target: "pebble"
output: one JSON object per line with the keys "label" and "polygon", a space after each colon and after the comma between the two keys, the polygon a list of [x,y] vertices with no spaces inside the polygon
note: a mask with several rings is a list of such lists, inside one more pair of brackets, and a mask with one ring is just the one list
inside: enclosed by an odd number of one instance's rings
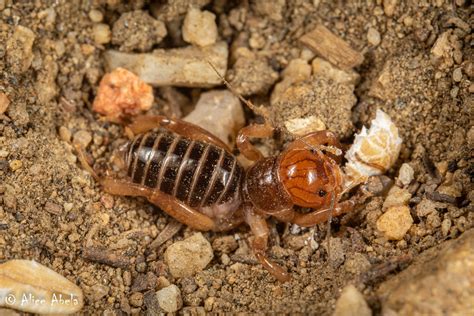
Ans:
{"label": "pebble", "polygon": [[368,30],[367,35],[367,39],[370,44],[374,46],[376,46],[380,44],[381,40],[381,36],[380,34],[375,28],[371,27]]}
{"label": "pebble", "polygon": [[59,135],[62,141],[69,142],[70,142],[71,138],[71,134],[70,130],[66,127],[64,126],[60,126],[59,131]]}
{"label": "pebble", "polygon": [[431,52],[432,56],[436,59],[438,59],[442,57],[448,52],[452,49],[451,48],[449,41],[449,36],[450,32],[446,31],[441,34],[437,39],[433,46],[432,45]]}
{"label": "pebble", "polygon": [[1,92],[0,93],[0,115],[6,112],[10,103],[10,101],[5,93]]}
{"label": "pebble", "polygon": [[30,67],[32,63],[34,55],[32,50],[35,37],[34,32],[30,29],[23,26],[19,25],[15,27],[13,35],[7,40],[6,47],[6,60],[9,66],[11,71],[16,74],[20,74],[26,72]]}
{"label": "pebble", "polygon": [[414,171],[412,167],[407,163],[403,163],[401,167],[400,167],[398,179],[402,184],[406,186],[410,184],[413,181],[414,177]]}
{"label": "pebble", "polygon": [[129,299],[130,304],[135,307],[141,307],[143,304],[143,294],[139,292],[135,292],[133,293],[132,293]]}
{"label": "pebble", "polygon": [[342,84],[346,84],[355,85],[359,81],[360,77],[358,73],[352,70],[347,71],[337,68],[327,61],[318,57],[313,60],[311,65],[312,67],[313,76],[320,77],[324,77],[335,81]]}
{"label": "pebble", "polygon": [[89,132],[84,130],[80,130],[75,133],[73,137],[73,143],[80,145],[84,150],[89,145],[92,140],[92,136]]}
{"label": "pebble", "polygon": [[0,158],[6,158],[9,154],[9,152],[5,150],[1,149],[0,150]]}
{"label": "pebble", "polygon": [[298,136],[303,136],[307,134],[312,132],[325,130],[326,126],[322,120],[316,116],[313,115],[302,118],[296,118],[290,119],[284,122],[286,129],[292,134]]}
{"label": "pebble", "polygon": [[459,66],[459,68],[454,69],[452,76],[453,80],[456,82],[460,82],[462,79],[462,70]]}
{"label": "pebble", "polygon": [[413,224],[413,219],[410,213],[410,207],[403,205],[389,207],[385,213],[380,216],[376,223],[376,226],[379,231],[383,232],[385,237],[389,240],[401,240]]}
{"label": "pebble", "polygon": [[192,236],[182,241],[178,241],[167,248],[164,255],[165,263],[168,265],[170,273],[175,277],[186,277],[194,275],[195,273],[203,270],[213,258],[213,251],[211,245],[204,237],[201,233],[197,233]]}
{"label": "pebble", "polygon": [[114,24],[112,30],[112,43],[120,46],[119,51],[129,52],[136,51],[145,52],[151,50],[153,46],[160,43],[167,34],[167,30],[165,24],[161,21],[155,19],[149,15],[147,11],[139,10],[123,13],[120,17]]}
{"label": "pebble", "polygon": [[109,25],[102,23],[96,23],[98,24],[94,24],[92,31],[93,36],[95,44],[101,45],[109,43],[111,40],[111,36],[112,34]]}
{"label": "pebble", "polygon": [[272,93],[271,98],[271,104],[275,104],[280,100],[281,96],[292,84],[306,80],[310,78],[311,74],[311,67],[306,60],[299,58],[290,61],[287,67],[282,71],[283,80],[276,84]]}
{"label": "pebble", "polygon": [[176,312],[181,308],[183,304],[181,296],[181,293],[179,289],[176,285],[172,284],[156,292],[156,298],[158,302],[159,306],[164,312],[168,313],[172,313]]}
{"label": "pebble", "polygon": [[225,254],[231,253],[232,252],[238,248],[238,244],[234,237],[235,236],[230,235],[228,236],[224,236],[216,238],[212,243],[212,246],[214,250],[215,251]]}
{"label": "pebble", "polygon": [[147,83],[156,86],[209,87],[222,84],[222,80],[210,66],[208,62],[209,60],[220,74],[224,75],[227,69],[228,49],[226,42],[219,42],[203,48],[192,46],[174,49],[158,49],[149,54],[134,54],[124,53],[113,50],[106,51],[104,55],[106,64],[108,69],[114,69],[120,67],[124,67],[136,74]]}
{"label": "pebble", "polygon": [[407,205],[411,197],[411,195],[407,189],[403,189],[397,186],[393,186],[389,191],[383,205],[383,208],[386,209],[393,206]]}
{"label": "pebble", "polygon": [[385,15],[389,17],[393,16],[397,5],[398,0],[383,0],[383,8]]}
{"label": "pebble", "polygon": [[208,11],[202,11],[196,8],[192,8],[188,10],[188,11],[184,20],[182,30],[182,34],[184,41],[195,45],[202,46],[206,46],[214,44],[217,40],[218,34],[217,26],[215,21],[216,17],[214,14]]}
{"label": "pebble", "polygon": [[102,79],[99,85],[98,91],[93,103],[93,110],[105,116],[108,121],[119,121],[122,117],[136,115],[151,108],[154,98],[152,87],[141,80],[138,76],[124,68],[117,68],[105,75]]}
{"label": "pebble", "polygon": [[91,21],[95,23],[99,23],[103,21],[103,13],[100,11],[96,9],[91,9],[93,10],[89,11],[89,17]]}
{"label": "pebble", "polygon": [[333,316],[351,316],[355,315],[362,316],[371,316],[372,312],[367,303],[364,297],[357,289],[354,285],[346,285],[342,291],[341,295],[337,301]]}
{"label": "pebble", "polygon": [[184,120],[199,126],[212,133],[232,148],[238,131],[244,126],[245,122],[244,112],[239,99],[227,90],[214,90],[201,94],[194,110],[185,117]]}
{"label": "pebble", "polygon": [[15,172],[16,171],[20,169],[21,167],[22,169],[23,164],[21,160],[12,160],[9,164],[11,170]]}
{"label": "pebble", "polygon": [[[0,307],[6,307],[25,312],[36,314],[67,314],[76,313],[82,308],[84,303],[82,289],[61,275],[33,260],[10,260],[0,265],[0,292],[7,297],[18,298],[15,300],[0,299]],[[30,295],[35,298],[43,298],[49,303],[45,304],[37,304],[19,299],[25,294]],[[61,297],[71,299],[70,304],[52,304],[54,297]]]}

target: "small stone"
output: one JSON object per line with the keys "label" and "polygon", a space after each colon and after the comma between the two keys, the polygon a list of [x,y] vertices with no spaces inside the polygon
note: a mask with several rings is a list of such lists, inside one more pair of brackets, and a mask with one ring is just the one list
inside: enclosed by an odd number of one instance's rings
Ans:
{"label": "small stone", "polygon": [[165,252],[164,257],[165,261],[169,268],[170,273],[175,277],[186,277],[194,275],[197,272],[202,271],[213,258],[213,251],[210,244],[201,233],[197,233],[192,236],[182,241],[177,242],[168,247]]}
{"label": "small stone", "polygon": [[359,275],[369,269],[371,265],[368,259],[362,254],[357,252],[349,257],[350,258],[347,258],[344,264],[344,269],[348,272],[357,275]]}
{"label": "small stone", "polygon": [[112,30],[112,43],[116,45],[120,45],[119,49],[120,51],[129,52],[136,51],[143,52],[151,50],[153,46],[160,43],[167,34],[167,31],[164,23],[151,17],[146,11],[136,10],[135,11],[123,13],[120,17],[114,24]]}
{"label": "small stone", "polygon": [[299,82],[309,79],[311,75],[311,67],[306,60],[300,58],[291,60],[286,68],[282,71],[283,80],[276,84],[273,90],[270,101],[272,105],[276,103],[280,100],[282,94],[286,90],[293,84]]}
{"label": "small stone", "polygon": [[5,93],[1,92],[0,93],[0,115],[6,112],[10,103],[10,101]]}
{"label": "small stone", "polygon": [[93,10],[89,11],[89,17],[91,21],[95,23],[99,23],[103,21],[103,13],[100,11],[96,9],[91,9]]}
{"label": "small stone", "polygon": [[400,167],[398,179],[402,184],[406,186],[410,184],[413,181],[414,177],[414,171],[412,167],[407,163],[403,163],[401,167]]}
{"label": "small stone", "polygon": [[0,150],[0,158],[6,158],[9,154],[9,152],[5,150],[1,149]]}
{"label": "small stone", "polygon": [[411,195],[407,189],[403,189],[398,187],[399,186],[393,186],[389,191],[383,205],[383,208],[386,209],[392,206],[407,205],[411,197]]}
{"label": "small stone", "polygon": [[312,132],[326,130],[326,126],[322,120],[316,116],[312,115],[304,118],[296,118],[288,120],[284,124],[287,130],[292,134],[298,136],[302,136]]}
{"label": "small stone", "polygon": [[371,27],[368,30],[367,35],[367,39],[370,44],[374,46],[376,46],[380,44],[381,40],[381,36],[380,34],[375,28]]}
{"label": "small stone", "polygon": [[47,212],[56,215],[61,215],[62,213],[63,208],[62,206],[55,203],[49,202],[49,201],[45,204],[44,208]]}
{"label": "small stone", "polygon": [[438,202],[436,202],[426,198],[424,198],[417,204],[416,209],[416,215],[419,217],[423,217],[427,216],[432,213],[437,212],[437,208],[443,208],[443,204]]}
{"label": "small stone", "polygon": [[372,312],[369,307],[363,296],[357,289],[354,285],[347,285],[342,291],[341,295],[337,301],[333,316],[350,316],[354,315],[363,316],[371,316]]}
{"label": "small stone", "polygon": [[84,149],[89,145],[92,140],[92,136],[89,132],[84,130],[79,130],[81,131],[76,132],[73,137],[73,143],[79,145]]}
{"label": "small stone", "polygon": [[71,233],[68,237],[69,241],[71,242],[75,242],[80,239],[81,236],[78,233],[74,232],[75,233]]}
{"label": "small stone", "polygon": [[452,220],[448,218],[446,218],[442,221],[441,226],[441,230],[442,234],[444,237],[448,236],[450,230],[452,225]]}
{"label": "small stone", "polygon": [[59,135],[61,139],[62,140],[66,142],[70,142],[71,138],[71,134],[70,130],[66,127],[64,126],[60,126],[59,131]]}
{"label": "small stone", "polygon": [[109,293],[110,289],[111,288],[107,286],[99,283],[100,284],[94,284],[94,285],[91,289],[91,294],[90,292],[91,300],[94,302],[100,301],[102,299]]}
{"label": "small stone", "polygon": [[239,130],[244,126],[245,122],[244,112],[239,99],[228,90],[214,90],[201,94],[194,110],[185,117],[184,120],[199,126],[210,132],[232,148]]}
{"label": "small stone", "polygon": [[238,248],[238,244],[234,237],[235,236],[230,235],[228,236],[224,236],[216,238],[212,243],[213,250],[222,253],[227,254],[232,252]]}
{"label": "small stone", "polygon": [[16,171],[20,169],[21,167],[22,169],[23,164],[21,160],[12,160],[9,164],[11,170],[15,172]]}
{"label": "small stone", "polygon": [[95,43],[99,45],[106,44],[110,42],[111,40],[111,31],[109,25],[102,23],[98,23],[93,25],[92,33]]}
{"label": "small stone", "polygon": [[34,58],[32,49],[35,38],[34,32],[28,28],[20,25],[17,25],[13,34],[7,41],[6,46],[6,60],[9,66],[11,71],[16,74],[20,74],[26,72],[30,67]]}
{"label": "small stone", "polygon": [[378,230],[384,233],[385,237],[389,240],[401,240],[413,224],[413,219],[410,213],[410,207],[403,205],[398,206],[393,206],[389,208],[385,213],[380,216],[376,223],[376,226]]}
{"label": "small stone", "polygon": [[208,11],[202,11],[195,8],[189,9],[183,22],[182,33],[184,41],[196,45],[201,46],[205,46],[214,44],[217,40],[218,32],[214,14]]}
{"label": "small stone", "polygon": [[221,263],[224,265],[229,265],[231,261],[230,257],[225,253],[224,252],[221,256]]}
{"label": "small stone", "polygon": [[129,299],[129,302],[132,306],[137,307],[141,307],[143,304],[143,294],[139,292],[136,292],[132,293]]}
{"label": "small stone", "polygon": [[114,69],[119,67],[123,67],[138,75],[144,82],[157,86],[209,87],[222,84],[221,78],[217,75],[215,70],[209,65],[208,60],[216,68],[218,73],[224,76],[227,70],[228,48],[226,42],[218,42],[216,44],[204,47],[200,47],[190,46],[182,48],[164,50],[160,49],[154,50],[153,53],[143,54],[134,54],[124,53],[112,50],[107,51],[104,55],[106,64],[108,69]]}
{"label": "small stone", "polygon": [[450,45],[449,38],[450,33],[451,32],[447,31],[441,34],[437,39],[433,46],[432,45],[431,53],[435,60],[439,59],[449,52],[452,49]]}
{"label": "small stone", "polygon": [[160,290],[156,292],[156,298],[158,301],[159,307],[165,312],[169,313],[173,313],[179,310],[182,306],[182,301],[181,294],[179,288],[173,284]]}
{"label": "small stone", "polygon": [[133,73],[123,68],[118,68],[113,71],[105,75],[101,80],[97,94],[93,104],[93,110],[105,116],[107,120],[114,121],[119,121],[122,117],[136,115],[147,110],[152,106],[154,98],[152,87],[145,83],[137,76]]}
{"label": "small stone", "polygon": [[321,58],[315,58],[312,62],[312,68],[313,76],[318,77],[324,77],[335,81],[342,84],[349,84],[354,85],[358,82],[360,78],[359,74],[352,70],[346,71],[340,69],[334,66],[327,61]]}
{"label": "small stone", "polygon": [[389,17],[393,16],[397,5],[398,0],[383,0],[383,8],[385,15]]}
{"label": "small stone", "polygon": [[330,250],[328,251],[328,243],[326,242],[322,243],[322,245],[325,249],[325,250],[330,253],[330,262],[333,267],[336,268],[343,264],[345,260],[345,253],[343,245],[341,238],[337,237],[335,238],[331,237],[330,240],[329,244]]}
{"label": "small stone", "polygon": [[236,92],[244,96],[247,96],[255,94],[266,94],[278,79],[279,77],[278,73],[270,66],[266,58],[254,56],[239,56],[231,69],[228,71],[227,76],[228,81],[232,85]]}
{"label": "small stone", "polygon": [[456,68],[453,72],[452,77],[455,82],[460,82],[462,79],[462,69],[460,68]]}

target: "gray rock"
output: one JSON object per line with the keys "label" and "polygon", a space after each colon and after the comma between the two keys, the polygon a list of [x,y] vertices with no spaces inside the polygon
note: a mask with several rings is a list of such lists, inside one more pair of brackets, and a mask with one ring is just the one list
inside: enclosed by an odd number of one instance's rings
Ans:
{"label": "gray rock", "polygon": [[333,316],[371,316],[372,312],[368,306],[362,294],[352,285],[347,285],[342,291],[341,295],[337,301]]}
{"label": "gray rock", "polygon": [[232,148],[235,139],[238,132],[245,124],[245,119],[243,110],[239,99],[227,90],[216,90],[201,94],[194,110],[183,119],[201,127],[215,135]]}
{"label": "gray rock", "polygon": [[182,241],[179,241],[173,244],[166,249],[164,256],[165,261],[169,268],[170,273],[175,277],[186,277],[194,275],[197,271],[202,271],[213,258],[213,251],[211,245],[204,237],[201,233],[197,233],[192,236]]}
{"label": "gray rock", "polygon": [[181,293],[179,289],[176,285],[173,284],[160,290],[156,292],[156,298],[158,302],[160,308],[164,311],[168,313],[172,313],[177,311],[181,308],[183,304],[181,296]]}
{"label": "gray rock", "polygon": [[209,87],[222,84],[221,78],[216,73],[214,69],[209,65],[208,61],[212,63],[219,73],[224,76],[227,69],[228,49],[226,42],[219,42],[214,45],[212,45],[201,48],[191,46],[169,50],[159,49],[147,54],[140,54],[124,53],[113,50],[107,50],[104,55],[106,64],[109,71],[119,67],[125,68],[136,74],[147,83],[156,86]]}
{"label": "gray rock", "polygon": [[474,309],[474,232],[472,228],[455,240],[448,241],[441,245],[430,249],[418,256],[411,266],[393,278],[381,284],[378,293],[381,299],[384,312],[395,312],[399,315],[470,315]]}

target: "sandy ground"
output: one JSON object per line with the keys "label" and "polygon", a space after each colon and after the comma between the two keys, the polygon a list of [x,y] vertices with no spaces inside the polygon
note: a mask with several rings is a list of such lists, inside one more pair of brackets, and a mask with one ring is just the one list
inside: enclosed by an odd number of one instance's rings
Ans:
{"label": "sandy ground", "polygon": [[[81,287],[86,297],[83,313],[108,315],[154,313],[156,307],[150,294],[167,285],[174,284],[180,289],[183,305],[179,312],[194,314],[209,312],[274,312],[331,314],[343,286],[353,283],[363,295],[375,315],[381,312],[384,302],[378,288],[386,280],[393,278],[425,250],[456,238],[473,226],[472,193],[474,130],[472,126],[473,92],[472,12],[467,1],[359,1],[276,1],[275,5],[221,1],[180,1],[171,6],[162,1],[152,4],[144,0],[125,5],[115,1],[21,1],[0,0],[0,109],[7,107],[0,116],[0,263],[14,258],[35,260],[51,268]],[[316,226],[314,244],[307,243],[311,231],[272,222],[272,246],[268,254],[292,273],[293,281],[280,284],[258,264],[248,248],[249,230],[245,225],[229,233],[203,233],[213,248],[214,257],[206,269],[191,277],[174,278],[163,259],[168,246],[196,233],[187,227],[158,249],[146,251],[147,247],[171,219],[145,200],[107,195],[79,165],[71,143],[73,137],[85,139],[97,169],[111,169],[111,152],[127,140],[121,125],[101,121],[91,109],[99,81],[105,71],[102,55],[108,49],[150,51],[154,48],[169,48],[185,46],[179,30],[189,2],[216,13],[219,37],[229,43],[230,51],[228,79],[239,92],[275,111],[279,125],[289,118],[306,116],[318,111],[328,127],[338,132],[343,142],[350,145],[357,130],[371,121],[377,108],[382,109],[392,117],[404,140],[399,160],[387,175],[395,181],[402,163],[408,163],[414,171],[414,180],[404,188],[409,194],[408,202],[413,224],[401,240],[388,240],[377,228],[377,221],[383,213],[384,196],[372,198],[361,209],[332,221],[331,261],[325,248],[326,224]],[[301,93],[275,105],[269,104],[272,90],[290,61],[298,58],[309,63],[316,55],[297,40],[321,23],[364,55],[363,63],[353,70],[360,78],[354,83],[344,84],[312,77],[299,82]],[[165,23],[168,34],[164,39],[137,27],[135,43],[126,43],[112,26],[125,13],[134,10],[161,12],[158,19]],[[152,112],[173,115],[188,113],[204,88],[156,88]],[[262,143],[273,154],[282,149],[282,140]],[[113,41],[96,28],[100,22],[111,27]],[[247,122],[258,120],[250,111],[246,110]],[[97,259],[97,252],[110,256],[109,260]],[[160,43],[148,46],[149,40]]]}

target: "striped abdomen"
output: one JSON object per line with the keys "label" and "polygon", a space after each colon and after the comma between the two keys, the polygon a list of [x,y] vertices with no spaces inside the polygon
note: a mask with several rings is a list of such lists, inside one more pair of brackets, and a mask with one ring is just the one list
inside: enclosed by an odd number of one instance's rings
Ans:
{"label": "striped abdomen", "polygon": [[242,169],[234,156],[221,148],[204,142],[191,140],[169,132],[161,131],[137,135],[130,144],[125,159],[128,169],[128,175],[134,183],[157,189],[167,194],[174,196],[188,205],[194,207],[208,206],[229,201],[240,187]]}

